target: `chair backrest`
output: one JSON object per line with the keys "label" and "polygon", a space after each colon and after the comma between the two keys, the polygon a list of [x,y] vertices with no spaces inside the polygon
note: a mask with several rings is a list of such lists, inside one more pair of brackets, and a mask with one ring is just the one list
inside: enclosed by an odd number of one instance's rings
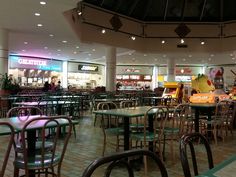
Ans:
{"label": "chair backrest", "polygon": [[10,124],[6,122],[0,122],[0,137],[1,139],[5,138],[5,141],[0,141],[2,142],[6,142],[1,144],[0,163],[0,177],[4,177],[4,175],[8,160],[10,152],[14,142],[14,129],[11,124]]}
{"label": "chair backrest", "polygon": [[117,106],[114,102],[101,102],[97,104],[97,110],[104,110],[115,109],[119,108]]}
{"label": "chair backrest", "polygon": [[10,109],[7,113],[7,118],[12,117],[28,116],[33,115],[43,115],[42,110],[41,112],[40,108],[32,106],[28,106],[26,107],[14,107]]}
{"label": "chair backrest", "polygon": [[125,101],[121,101],[120,104],[120,108],[129,108],[137,106],[136,105],[135,101],[129,100],[123,100]]}
{"label": "chair backrest", "polygon": [[[204,136],[199,133],[196,132],[196,133],[187,134],[182,136],[180,142],[180,147],[179,145],[180,153],[180,157],[183,170],[184,174],[185,177],[188,177],[195,176],[199,175],[198,165],[197,160],[196,151],[195,149],[197,148],[194,148],[195,144],[199,144],[200,141],[200,145],[204,145],[206,151],[208,164],[208,168],[211,169],[214,167],[212,153],[210,146],[207,140]],[[191,172],[189,163],[188,158],[187,147],[189,147],[191,154],[192,163],[193,167],[194,175],[191,175]]]}
{"label": "chair backrest", "polygon": [[[127,159],[130,157],[144,156],[148,156],[149,157],[155,161],[155,165],[160,169],[161,176],[164,177],[168,177],[167,171],[164,165],[157,155],[156,156],[153,152],[146,150],[129,150],[131,151],[126,151],[108,156],[96,159],[86,168],[82,175],[82,177],[91,177],[95,171],[97,169],[103,165],[106,164],[108,165],[105,171],[105,175],[103,176],[109,177],[113,169],[118,166],[123,165],[127,171],[129,175],[129,177],[134,177],[134,172],[132,168],[130,163],[128,163]],[[124,171],[123,167],[122,170],[123,171]]]}
{"label": "chair backrest", "polygon": [[[31,119],[26,122],[20,133],[23,158],[25,171],[27,172],[29,168],[27,164],[32,163],[37,164],[34,167],[35,170],[41,170],[53,167],[57,165],[60,170],[61,165],[68,143],[69,139],[71,135],[72,127],[72,123],[71,119],[67,116],[52,116],[50,117],[39,117]],[[34,129],[39,137],[34,138],[40,141],[42,145],[36,152],[32,149],[30,149],[31,143],[27,137]],[[67,133],[63,139],[58,140],[60,135],[61,128],[67,126]],[[46,144],[50,141],[52,145],[48,147]]]}
{"label": "chair backrest", "polygon": [[222,100],[217,103],[215,113],[215,117],[219,118],[219,117],[227,119],[230,117],[232,117],[233,112],[232,108],[233,102],[232,100],[224,99],[226,100]]}

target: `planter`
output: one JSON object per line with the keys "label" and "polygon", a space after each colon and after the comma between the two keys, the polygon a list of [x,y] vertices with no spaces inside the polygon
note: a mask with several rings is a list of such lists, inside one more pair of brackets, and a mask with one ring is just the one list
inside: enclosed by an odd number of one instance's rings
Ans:
{"label": "planter", "polygon": [[0,96],[9,96],[11,93],[11,91],[7,90],[0,90]]}

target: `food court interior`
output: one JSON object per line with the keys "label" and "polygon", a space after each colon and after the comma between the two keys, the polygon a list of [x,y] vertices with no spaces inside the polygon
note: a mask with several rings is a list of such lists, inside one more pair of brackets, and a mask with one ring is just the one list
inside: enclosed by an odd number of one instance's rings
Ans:
{"label": "food court interior", "polygon": [[[100,177],[108,174],[112,171],[111,176],[127,176],[132,167],[135,176],[169,176],[173,177],[206,176],[235,176],[236,169],[234,164],[236,160],[235,140],[236,113],[236,2],[232,0],[225,1],[191,0],[170,1],[166,0],[129,1],[121,0],[20,0],[0,0],[0,143],[8,147],[0,149],[0,176],[9,177],[23,175],[35,176],[38,171],[46,176],[54,166],[60,168],[51,171],[64,177],[89,176],[91,168],[109,160],[114,160],[113,164],[95,170],[94,176]],[[49,156],[58,157],[54,154],[57,137],[60,149],[64,148],[57,160],[46,161]],[[150,153],[158,159],[158,163],[142,157],[143,153]],[[197,168],[192,167],[191,155],[197,158]],[[196,154],[188,153],[189,144],[196,149]],[[118,161],[122,155],[124,161]],[[161,165],[160,170],[155,164]],[[6,126],[12,127],[6,131]]]}

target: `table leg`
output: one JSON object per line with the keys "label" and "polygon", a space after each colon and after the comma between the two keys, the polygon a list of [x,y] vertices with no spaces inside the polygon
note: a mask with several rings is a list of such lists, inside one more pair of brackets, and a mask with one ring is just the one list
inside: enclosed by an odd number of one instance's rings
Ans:
{"label": "table leg", "polygon": [[[149,132],[153,132],[153,115],[149,115],[148,118],[148,130]],[[154,148],[153,143],[151,140],[149,143],[149,150],[153,152],[153,146]]]}
{"label": "table leg", "polygon": [[[29,130],[31,131],[27,131],[27,135],[28,149],[27,153],[29,153],[26,155],[33,157],[35,157],[36,141],[36,130]],[[29,176],[31,177],[35,177],[35,170],[30,170],[29,172]]]}
{"label": "table leg", "polygon": [[124,117],[124,150],[129,150],[129,139],[130,135],[128,134],[130,134],[129,127],[129,117]]}
{"label": "table leg", "polygon": [[195,118],[194,122],[195,126],[194,124],[195,128],[195,132],[199,132],[199,109],[197,108],[195,108]]}

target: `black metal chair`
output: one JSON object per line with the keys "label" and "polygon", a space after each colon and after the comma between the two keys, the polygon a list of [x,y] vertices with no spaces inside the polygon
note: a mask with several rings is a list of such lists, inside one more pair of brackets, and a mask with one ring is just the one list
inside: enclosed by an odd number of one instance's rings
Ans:
{"label": "black metal chair", "polygon": [[4,122],[0,122],[0,132],[1,138],[6,138],[6,143],[1,144],[1,157],[4,157],[0,159],[0,177],[4,177],[4,175],[8,160],[11,149],[14,143],[14,129],[10,123]]}
{"label": "black metal chair", "polygon": [[[206,151],[208,164],[209,169],[211,169],[214,167],[212,153],[209,143],[205,137],[201,134],[196,132],[196,133],[187,134],[182,136],[181,138],[180,145],[180,157],[183,170],[184,174],[185,177],[188,177],[195,176],[199,175],[198,165],[197,161],[196,150],[195,144],[199,144],[200,143],[204,145]],[[187,149],[188,145],[191,153],[192,164],[193,166],[194,175],[191,175],[190,165],[189,165]]]}
{"label": "black metal chair", "polygon": [[[16,153],[15,158],[13,163],[14,165],[14,176],[17,177],[19,174],[19,170],[21,169],[25,171],[25,176],[27,177],[33,174],[45,174],[47,177],[47,174],[51,174],[54,176],[60,177],[60,170],[69,139],[71,135],[72,127],[72,123],[70,118],[66,116],[54,116],[50,117],[40,117],[28,120],[24,125],[20,134],[21,138],[22,152],[20,153]],[[66,136],[62,140],[58,140],[60,133],[60,128],[67,125],[68,129]],[[53,136],[48,140],[48,128],[53,128],[55,129]],[[38,139],[40,139],[42,145],[41,148],[36,150],[35,145]],[[52,143],[52,146],[48,147],[44,145],[49,141]],[[34,137],[37,131],[40,137]],[[53,169],[57,166],[57,170]]]}
{"label": "black metal chair", "polygon": [[7,118],[14,117],[29,116],[34,115],[38,115],[42,116],[43,114],[43,113],[40,108],[32,106],[29,106],[25,107],[14,107],[9,110],[6,115]]}
{"label": "black metal chair", "polygon": [[[156,156],[153,152],[146,150],[129,150],[131,151],[126,151],[119,153],[114,154],[109,156],[99,158],[93,161],[85,170],[82,175],[82,177],[91,177],[94,172],[101,166],[105,164],[107,164],[107,167],[105,171],[105,177],[109,177],[111,174],[112,170],[113,170],[117,167],[124,166],[127,171],[128,171],[129,177],[134,177],[134,171],[131,164],[127,159],[132,158],[139,156],[147,156],[154,160],[156,162],[155,163],[159,169],[162,177],[168,177],[167,171],[164,165],[157,155]],[[122,167],[122,171],[124,171],[123,169]]]}

